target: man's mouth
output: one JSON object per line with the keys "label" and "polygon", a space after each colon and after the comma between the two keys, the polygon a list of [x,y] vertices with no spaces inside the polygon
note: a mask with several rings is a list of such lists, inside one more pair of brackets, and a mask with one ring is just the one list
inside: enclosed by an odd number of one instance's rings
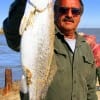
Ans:
{"label": "man's mouth", "polygon": [[74,21],[71,17],[70,19],[65,17],[63,20],[64,22],[73,23],[74,23]]}

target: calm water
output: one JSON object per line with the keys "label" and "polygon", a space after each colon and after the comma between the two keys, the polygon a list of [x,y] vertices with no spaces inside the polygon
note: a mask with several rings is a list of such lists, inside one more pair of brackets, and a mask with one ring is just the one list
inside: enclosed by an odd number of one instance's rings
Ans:
{"label": "calm water", "polygon": [[[7,45],[6,40],[4,35],[0,35],[0,88],[3,87],[4,87],[5,83],[5,77],[4,72],[5,74],[5,68],[12,68],[12,73],[13,71],[12,75],[13,77],[13,81],[18,80],[20,80],[22,72],[21,67],[20,57],[20,53],[14,51],[10,49]],[[94,28],[89,29],[88,27],[88,29],[84,28],[86,29],[81,28],[83,29],[78,29],[79,32],[82,32],[95,35],[97,39],[97,42],[100,43],[100,29],[92,29]]]}
{"label": "calm water", "polygon": [[20,53],[14,51],[10,49],[7,45],[6,40],[4,35],[0,35],[0,88],[4,87],[5,85],[5,73],[4,75],[5,71],[5,68],[12,68],[12,77],[13,81],[20,80],[22,72],[21,68],[20,57]]}
{"label": "calm water", "polygon": [[100,29],[98,28],[82,28],[78,29],[79,32],[83,32],[89,34],[95,35],[98,43],[100,43]]}

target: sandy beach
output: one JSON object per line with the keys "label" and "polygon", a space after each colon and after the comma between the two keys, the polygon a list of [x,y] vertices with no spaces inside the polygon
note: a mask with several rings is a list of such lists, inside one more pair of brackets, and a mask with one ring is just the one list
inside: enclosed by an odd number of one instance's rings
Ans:
{"label": "sandy beach", "polygon": [[10,89],[7,93],[7,89],[6,91],[4,87],[4,89],[0,89],[0,100],[20,100],[19,89],[20,88],[19,85],[19,81],[15,82],[13,82],[11,90]]}
{"label": "sandy beach", "polygon": [[100,91],[97,91],[98,99],[99,100],[100,100]]}
{"label": "sandy beach", "polygon": [[[0,100],[20,100],[19,90],[20,86],[19,88],[19,82],[14,82],[12,86],[12,89],[6,94],[4,93],[4,89],[0,89]],[[100,91],[97,91],[98,99],[99,100],[100,100]],[[98,85],[98,84],[97,83],[97,85]]]}

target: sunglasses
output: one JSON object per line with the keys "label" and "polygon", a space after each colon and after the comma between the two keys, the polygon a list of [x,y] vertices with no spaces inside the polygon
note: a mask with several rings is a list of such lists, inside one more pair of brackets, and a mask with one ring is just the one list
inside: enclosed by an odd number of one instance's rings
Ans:
{"label": "sunglasses", "polygon": [[63,7],[59,7],[59,13],[64,14],[68,13],[71,8],[71,10],[73,16],[81,15],[81,9],[79,8],[72,8]]}

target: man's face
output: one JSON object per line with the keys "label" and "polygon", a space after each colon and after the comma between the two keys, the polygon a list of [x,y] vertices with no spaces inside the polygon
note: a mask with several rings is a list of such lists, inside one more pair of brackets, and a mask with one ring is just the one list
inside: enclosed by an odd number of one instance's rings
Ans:
{"label": "man's face", "polygon": [[79,0],[60,0],[60,4],[59,5],[58,10],[55,14],[56,18],[56,23],[59,28],[62,32],[65,32],[71,30],[75,30],[80,20],[81,14],[81,9],[80,11],[81,6]]}

